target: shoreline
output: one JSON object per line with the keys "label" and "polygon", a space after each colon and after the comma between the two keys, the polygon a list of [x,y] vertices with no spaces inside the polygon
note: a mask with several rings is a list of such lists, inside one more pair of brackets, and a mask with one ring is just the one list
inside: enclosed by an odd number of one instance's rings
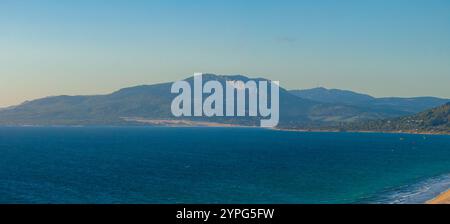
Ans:
{"label": "shoreline", "polygon": [[331,129],[297,129],[277,128],[272,128],[272,130],[280,131],[295,132],[306,132],[304,133],[310,132],[327,133],[325,132],[332,133],[371,133],[392,134],[402,134],[423,135],[450,135],[450,133],[444,132],[427,132],[407,131],[367,131],[363,130],[357,131],[359,130],[346,131],[342,131]]}
{"label": "shoreline", "polygon": [[78,125],[0,125],[0,127],[103,127],[134,127],[132,126],[140,127],[144,126],[155,127],[169,127],[173,128],[184,127],[202,127],[207,128],[211,127],[220,128],[259,128],[268,130],[279,131],[292,132],[315,133],[369,133],[392,134],[400,134],[423,135],[434,135],[449,136],[450,132],[428,132],[406,131],[370,131],[362,130],[342,131],[334,129],[301,129],[279,128],[266,128],[255,126],[232,124],[220,123],[204,121],[176,120],[156,120],[134,119],[128,119],[128,121],[138,122],[142,125]]}
{"label": "shoreline", "polygon": [[429,205],[436,204],[450,204],[450,189],[448,189],[448,190],[442,193],[436,197],[426,202],[426,204],[431,204]]}

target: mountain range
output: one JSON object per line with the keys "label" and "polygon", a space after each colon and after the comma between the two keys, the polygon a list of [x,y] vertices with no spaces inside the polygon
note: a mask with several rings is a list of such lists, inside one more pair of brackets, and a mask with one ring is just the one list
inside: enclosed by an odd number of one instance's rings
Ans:
{"label": "mountain range", "polygon": [[442,105],[450,101],[449,99],[445,99],[434,97],[424,97],[404,98],[394,97],[376,98],[369,95],[354,92],[346,90],[332,89],[328,89],[321,87],[320,88],[316,88],[304,90],[291,90],[290,92],[295,95],[302,98],[325,103],[334,103],[354,106],[368,108],[372,110],[377,110],[377,109],[394,111],[394,115],[398,115],[416,113],[435,107]]}
{"label": "mountain range", "polygon": [[[0,125],[138,125],[147,120],[178,120],[171,115],[170,107],[171,103],[176,94],[171,94],[170,90],[172,82],[159,84],[136,86],[119,90],[110,94],[85,96],[54,96],[25,102],[19,105],[0,110]],[[280,87],[280,128],[309,128],[334,126],[344,123],[359,123],[372,120],[379,120],[411,115],[444,104],[450,100],[431,97],[405,98],[375,98],[368,95],[342,90],[331,90],[323,88],[318,88],[306,90],[287,90]],[[248,117],[235,117],[231,118],[223,117],[201,117],[188,120],[213,122],[225,124],[246,125],[258,125],[260,119]],[[258,78],[254,79],[239,75],[225,76],[210,74],[205,74],[203,78],[204,82],[214,80],[224,83],[230,80],[246,82],[250,80],[258,81],[266,79]],[[193,78],[189,77],[186,81],[193,83]]]}

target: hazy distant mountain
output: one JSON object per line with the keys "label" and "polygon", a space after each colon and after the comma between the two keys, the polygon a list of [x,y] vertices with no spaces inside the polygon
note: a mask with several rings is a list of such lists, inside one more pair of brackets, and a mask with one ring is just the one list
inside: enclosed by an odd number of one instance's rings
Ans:
{"label": "hazy distant mountain", "polygon": [[371,110],[385,111],[387,113],[392,113],[397,116],[417,113],[446,103],[450,101],[449,99],[444,99],[433,97],[426,97],[404,98],[395,97],[385,98],[376,98],[366,94],[363,94],[345,90],[318,88],[313,89],[299,90],[292,90],[291,93],[301,98],[307,99],[319,102],[330,103],[335,103],[367,108]]}
{"label": "hazy distant mountain", "polygon": [[[0,125],[115,125],[130,124],[130,121],[124,118],[161,119],[177,119],[170,113],[170,105],[175,95],[170,93],[171,83],[162,83],[164,84],[147,85],[125,88],[111,94],[105,95],[81,96],[55,96],[26,102],[15,107],[0,111]],[[280,127],[297,127],[318,126],[330,123],[355,121],[390,117],[398,115],[398,111],[371,109],[338,103],[326,103],[300,98],[281,88],[280,93]],[[196,120],[246,125],[257,125],[260,120],[256,118],[192,118]],[[209,74],[203,77],[204,81],[215,80],[223,83],[227,80],[238,80],[245,81],[252,80],[247,77],[239,75],[233,76],[221,76]],[[192,83],[192,77],[186,80]]]}
{"label": "hazy distant mountain", "polygon": [[0,124],[25,125],[79,125],[96,124],[100,125],[105,124],[124,124],[122,117],[140,117],[167,118],[170,113],[170,105],[172,98],[170,94],[170,83],[147,86],[138,86],[130,88],[125,88],[111,94],[105,95],[83,96],[55,96],[26,102],[12,109],[0,111]]}
{"label": "hazy distant mountain", "polygon": [[375,99],[374,97],[367,95],[345,90],[333,89],[328,89],[321,87],[317,88],[301,90],[291,90],[290,93],[302,98],[320,102],[329,103],[339,103],[351,105],[356,105],[362,102],[367,102]]}
{"label": "hazy distant mountain", "polygon": [[436,107],[444,104],[450,101],[450,99],[445,99],[433,97],[420,97],[406,98],[390,97],[388,98],[378,98],[374,101],[369,103],[370,106],[375,107],[394,108],[410,113],[416,113]]}
{"label": "hazy distant mountain", "polygon": [[419,132],[442,133],[450,133],[450,102],[443,105],[411,116],[407,116],[399,118],[373,121],[359,122],[354,123],[348,125],[347,129],[352,130],[365,131],[390,131],[413,132]]}

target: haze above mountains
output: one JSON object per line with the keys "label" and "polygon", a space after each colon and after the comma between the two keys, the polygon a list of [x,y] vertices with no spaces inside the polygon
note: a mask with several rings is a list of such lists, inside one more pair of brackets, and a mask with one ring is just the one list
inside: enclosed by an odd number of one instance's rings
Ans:
{"label": "haze above mountains", "polygon": [[[170,110],[171,102],[176,95],[170,93],[171,83],[161,83],[163,84],[145,85],[125,88],[107,95],[77,96],[54,96],[26,102],[20,105],[0,110],[0,125],[132,125],[141,124],[141,122],[132,121],[128,118],[136,118],[136,120],[174,120]],[[443,105],[450,100],[432,97],[400,98],[396,97],[386,98],[375,98],[369,95],[342,90],[319,88],[304,90],[287,90],[280,87],[280,128],[311,128],[336,126],[345,123],[358,123],[370,120],[380,120],[399,117],[408,116]],[[260,119],[247,117],[239,118],[215,117],[211,118],[203,117],[190,120],[242,125],[257,125]],[[204,82],[214,80],[224,83],[228,80],[245,81],[261,79],[251,79],[245,76],[238,75],[232,76],[223,76],[208,74],[203,77]],[[192,78],[188,78],[187,81],[192,82]]]}

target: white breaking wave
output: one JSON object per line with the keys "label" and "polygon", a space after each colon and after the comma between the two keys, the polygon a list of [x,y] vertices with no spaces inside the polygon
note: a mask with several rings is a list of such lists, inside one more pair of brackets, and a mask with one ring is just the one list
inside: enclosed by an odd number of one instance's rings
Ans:
{"label": "white breaking wave", "polygon": [[449,189],[450,187],[450,174],[446,174],[438,177],[430,178],[424,181],[418,183],[405,186],[387,192],[373,201],[373,203],[380,204],[423,204]]}

